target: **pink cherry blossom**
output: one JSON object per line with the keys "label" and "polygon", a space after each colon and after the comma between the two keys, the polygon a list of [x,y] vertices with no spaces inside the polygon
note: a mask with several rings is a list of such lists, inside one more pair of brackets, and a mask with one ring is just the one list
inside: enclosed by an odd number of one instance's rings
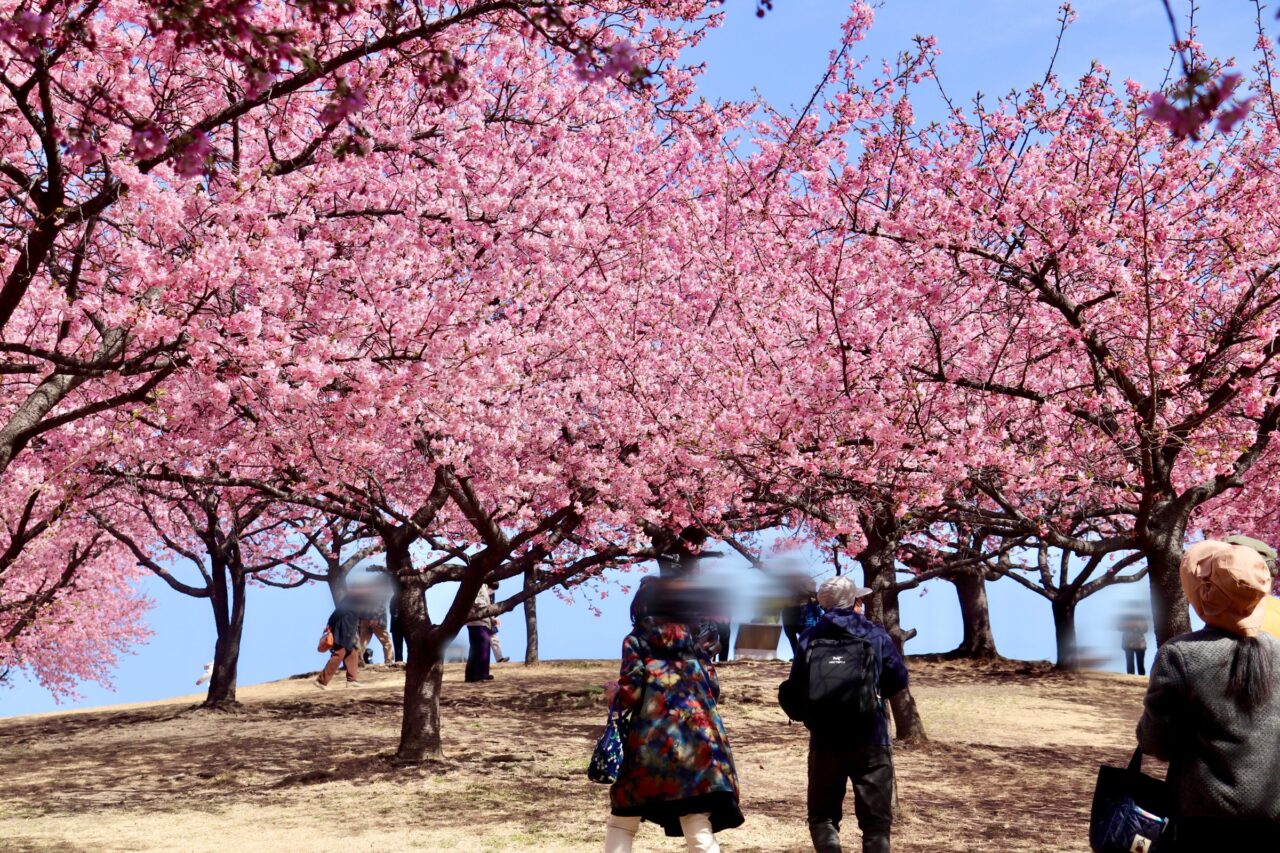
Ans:
{"label": "pink cherry blossom", "polygon": [[[654,227],[674,208],[652,201],[665,176],[688,181],[706,143],[652,132],[659,98],[687,98],[691,76],[678,70],[625,122],[632,99],[609,84],[585,94],[570,65],[577,52],[625,42],[671,56],[700,39],[704,0],[590,3],[535,30],[483,3],[419,4],[391,20],[382,1],[172,4],[111,0],[101,4],[46,3],[38,20],[3,8],[6,73],[27,93],[47,83],[51,101],[0,110],[10,208],[3,233],[6,283],[0,305],[4,365],[0,444],[0,490],[7,508],[0,548],[15,556],[0,568],[0,663],[41,668],[82,648],[89,629],[60,627],[45,617],[99,607],[112,623],[95,628],[105,653],[50,680],[62,691],[80,677],[105,677],[111,653],[137,633],[134,560],[99,539],[90,560],[75,548],[96,527],[87,509],[120,507],[119,525],[130,521],[123,502],[87,500],[118,486],[119,472],[181,468],[195,476],[264,478],[273,464],[296,464],[301,481],[325,494],[387,475],[392,513],[420,498],[419,487],[443,464],[474,477],[491,513],[514,525],[552,524],[516,551],[558,572],[609,536],[623,555],[637,540],[618,534],[634,503],[609,504],[598,498],[611,483],[633,499],[651,487],[641,464],[619,467],[620,421],[639,410],[591,397],[581,342],[530,332],[535,323],[565,331],[590,319],[637,251],[636,230]],[[450,543],[468,514],[452,502],[433,531]],[[354,81],[339,105],[341,123],[317,123],[342,79]],[[580,280],[597,297],[579,302],[555,289]],[[455,57],[433,77],[420,76],[429,55]],[[651,19],[670,24],[659,47],[645,32]],[[551,416],[577,407],[579,417],[568,425]],[[583,454],[560,452],[567,431]],[[514,408],[506,420],[493,409],[508,399]],[[58,46],[42,55],[31,34]],[[529,457],[509,452],[515,442],[528,442]],[[512,300],[492,321],[497,298]]]}

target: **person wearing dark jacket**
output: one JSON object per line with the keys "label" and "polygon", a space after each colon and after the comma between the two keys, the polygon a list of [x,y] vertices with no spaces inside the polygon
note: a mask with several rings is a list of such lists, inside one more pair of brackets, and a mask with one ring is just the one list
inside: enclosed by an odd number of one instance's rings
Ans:
{"label": "person wearing dark jacket", "polygon": [[327,621],[334,640],[330,658],[314,683],[318,688],[327,690],[332,679],[340,666],[345,666],[347,686],[357,688],[362,686],[358,679],[359,659],[360,655],[358,638],[359,614],[349,597],[341,600]]}
{"label": "person wearing dark jacket", "polygon": [[786,583],[790,592],[790,603],[782,609],[781,623],[792,653],[793,661],[798,653],[798,646],[799,635],[816,621],[814,614],[821,615],[817,603],[816,588],[813,578],[806,574],[798,574],[787,579]]}
{"label": "person wearing dark jacket", "polygon": [[[1177,812],[1173,822],[1173,851],[1280,850],[1280,640],[1262,631],[1264,604],[1273,581],[1263,558],[1250,547],[1209,540],[1193,546],[1185,552],[1179,574],[1188,599],[1207,627],[1175,637],[1162,644],[1153,665],[1143,713],[1137,728],[1138,744],[1146,753],[1169,762],[1167,777],[1175,796]],[[1162,837],[1160,850],[1168,846]]]}
{"label": "person wearing dark jacket", "polygon": [[[817,598],[826,612],[817,623],[799,636],[790,676],[779,689],[779,700],[789,717],[802,721],[810,731],[807,810],[811,837],[816,853],[841,853],[840,831],[847,782],[853,781],[855,815],[862,834],[863,853],[889,853],[892,819],[894,768],[885,701],[908,686],[908,673],[901,655],[886,631],[863,616],[861,599],[871,591],[856,585],[846,577],[834,577],[823,584]],[[843,715],[833,720],[816,718],[808,709],[809,663],[816,643],[864,640],[874,655],[874,662],[868,658],[875,680],[874,710],[865,716]]]}
{"label": "person wearing dark jacket", "polygon": [[[400,619],[400,596],[408,594],[408,590],[396,581],[392,587],[392,592],[389,604],[390,612],[390,618],[388,622],[393,649],[393,662],[399,664],[406,662],[408,641],[407,632],[404,624]],[[425,611],[425,590],[419,590],[418,595]]]}

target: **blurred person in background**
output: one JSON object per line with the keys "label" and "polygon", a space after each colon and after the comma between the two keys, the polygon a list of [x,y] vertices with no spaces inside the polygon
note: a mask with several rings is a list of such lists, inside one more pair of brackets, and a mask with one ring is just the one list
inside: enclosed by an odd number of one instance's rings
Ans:
{"label": "blurred person in background", "polygon": [[[497,616],[492,619],[492,626],[490,638],[490,643],[493,662],[503,663],[508,662],[510,658],[503,654],[499,638],[500,620]],[[497,584],[494,584],[493,588],[497,589]]]}
{"label": "blurred person in background", "polygon": [[[372,665],[372,650],[368,648],[370,640],[376,635],[381,645],[385,664],[394,663],[394,653],[391,637],[387,628],[387,615],[390,601],[393,596],[391,581],[383,575],[380,579],[365,580],[351,586],[349,592],[349,598],[359,618],[358,639],[361,662],[367,665]],[[384,566],[371,566],[370,571],[386,571]]]}
{"label": "blurred person in background", "polygon": [[817,623],[822,614],[822,609],[818,603],[816,585],[812,577],[799,571],[790,571],[785,577],[783,582],[786,586],[790,602],[782,609],[781,622],[794,659],[799,651],[798,638],[803,632]]}
{"label": "blurred person in background", "polygon": [[716,616],[713,623],[716,631],[717,651],[713,659],[723,662],[730,660],[731,654],[730,644],[731,640],[731,621],[720,616]]}
{"label": "blurred person in background", "polygon": [[[469,648],[464,678],[466,682],[472,683],[493,680],[490,670],[491,638],[493,627],[493,616],[478,616],[467,623]],[[472,612],[478,614],[489,607],[492,603],[497,584],[481,584],[474,602]]]}
{"label": "blurred person in background", "polygon": [[330,682],[340,667],[345,668],[347,685],[351,688],[358,688],[363,686],[358,680],[359,662],[360,657],[359,652],[358,634],[359,618],[352,596],[348,594],[341,599],[328,619],[328,627],[333,637],[333,646],[330,652],[330,657],[314,683],[319,689],[328,690]]}
{"label": "blurred person in background", "polygon": [[406,640],[405,633],[399,618],[399,597],[403,591],[399,584],[395,584],[389,603],[390,617],[388,623],[393,650],[393,656],[394,663],[399,664],[405,662]]}
{"label": "blurred person in background", "polygon": [[1147,647],[1146,635],[1150,629],[1150,623],[1143,610],[1141,603],[1131,601],[1119,618],[1122,650],[1125,657],[1127,674],[1146,675],[1145,658]]}

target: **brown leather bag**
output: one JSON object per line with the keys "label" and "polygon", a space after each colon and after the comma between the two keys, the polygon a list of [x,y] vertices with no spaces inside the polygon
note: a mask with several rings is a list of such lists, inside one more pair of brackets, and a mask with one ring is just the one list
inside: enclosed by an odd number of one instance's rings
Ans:
{"label": "brown leather bag", "polygon": [[334,637],[331,629],[327,625],[322,634],[317,647],[317,651],[323,653],[331,651],[334,646]]}

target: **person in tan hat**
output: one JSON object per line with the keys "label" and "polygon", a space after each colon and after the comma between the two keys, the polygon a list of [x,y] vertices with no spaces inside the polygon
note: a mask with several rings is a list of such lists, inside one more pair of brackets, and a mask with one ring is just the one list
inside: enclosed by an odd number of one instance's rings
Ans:
{"label": "person in tan hat", "polygon": [[1169,762],[1168,780],[1175,792],[1179,815],[1173,827],[1175,850],[1280,850],[1280,657],[1280,640],[1261,631],[1265,600],[1272,584],[1271,573],[1259,552],[1249,546],[1209,540],[1186,550],[1180,569],[1183,592],[1207,627],[1166,641],[1158,650],[1137,731],[1138,743],[1145,752]]}
{"label": "person in tan hat", "polygon": [[816,853],[842,853],[840,832],[847,789],[852,782],[855,818],[862,835],[862,853],[891,853],[894,795],[893,755],[884,701],[908,686],[909,674],[899,651],[885,629],[862,616],[864,598],[872,591],[853,583],[847,576],[837,576],[824,582],[816,595],[825,612],[815,625],[802,633],[788,679],[779,688],[778,699],[787,716],[809,728],[807,811],[810,834]]}
{"label": "person in tan hat", "polygon": [[[1224,541],[1230,544],[1241,545],[1252,548],[1260,554],[1269,569],[1272,581],[1273,590],[1277,571],[1277,554],[1276,550],[1263,541],[1243,535],[1232,535]],[[1262,630],[1280,639],[1280,599],[1273,595],[1268,595],[1264,600],[1263,606],[1264,612],[1262,626]]]}

